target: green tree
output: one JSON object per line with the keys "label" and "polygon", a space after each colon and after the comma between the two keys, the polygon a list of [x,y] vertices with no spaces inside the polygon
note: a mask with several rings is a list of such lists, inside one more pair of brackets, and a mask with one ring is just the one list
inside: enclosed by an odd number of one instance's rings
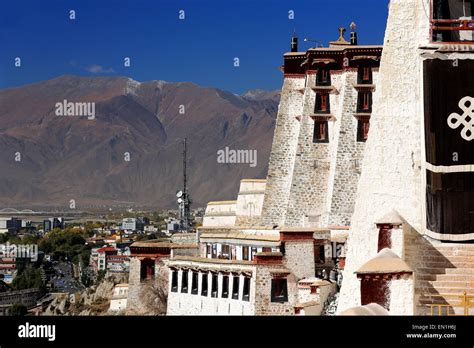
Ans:
{"label": "green tree", "polygon": [[8,311],[10,316],[25,316],[27,313],[27,307],[21,304],[12,304],[14,305],[10,306]]}
{"label": "green tree", "polygon": [[14,290],[20,290],[34,288],[40,288],[40,289],[44,288],[41,271],[30,264],[28,264],[21,273],[18,274],[13,280],[11,285]]}

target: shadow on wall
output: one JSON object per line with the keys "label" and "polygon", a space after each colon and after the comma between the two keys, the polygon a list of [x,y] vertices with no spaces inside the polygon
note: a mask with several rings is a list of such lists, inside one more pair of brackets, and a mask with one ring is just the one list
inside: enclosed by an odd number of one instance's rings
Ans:
{"label": "shadow on wall", "polygon": [[[405,258],[406,263],[415,271],[415,315],[430,315],[432,310],[432,305],[436,305],[433,309],[433,315],[449,315],[458,314],[461,309],[459,296],[467,289],[467,282],[457,281],[463,278],[462,271],[456,265],[451,262],[450,258],[456,254],[456,244],[440,245],[438,249],[427,239],[410,226],[408,226],[404,242]],[[433,243],[440,243],[437,240]]]}

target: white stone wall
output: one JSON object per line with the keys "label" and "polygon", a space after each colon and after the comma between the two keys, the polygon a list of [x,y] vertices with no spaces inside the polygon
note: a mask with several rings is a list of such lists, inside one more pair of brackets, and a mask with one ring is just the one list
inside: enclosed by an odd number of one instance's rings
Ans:
{"label": "white stone wall", "polygon": [[297,149],[300,124],[296,117],[303,115],[303,95],[298,89],[305,88],[305,78],[293,78],[287,77],[284,80],[279,108],[275,128],[267,178],[266,191],[262,212],[262,224],[266,226],[284,225],[285,221],[287,204],[290,196],[290,192],[293,175],[293,170]]}
{"label": "white stone wall", "polygon": [[405,276],[399,279],[394,279],[389,283],[390,295],[390,306],[389,304],[390,311],[390,315],[412,315],[415,313],[414,292],[415,291],[414,286],[415,282],[412,276]]}
{"label": "white stone wall", "polygon": [[[315,85],[316,74],[307,74],[305,87],[303,78],[296,87],[296,82],[290,85],[286,78],[272,147],[263,212],[262,224],[293,226],[313,226],[318,227],[330,225],[348,226],[355,204],[356,190],[365,143],[357,141],[357,119],[353,116],[356,112],[358,93],[353,85],[357,83],[357,72],[355,68],[338,71],[331,71],[331,82],[338,93],[330,93],[330,110],[335,119],[328,121],[329,143],[313,143],[315,121],[310,117],[314,112],[317,92],[310,88]],[[373,70],[374,84],[377,80],[378,69]],[[303,88],[304,93],[294,90]]]}
{"label": "white stone wall", "polygon": [[236,219],[236,209],[237,201],[230,201],[228,202],[212,202],[208,203],[205,214],[203,218],[203,227],[226,226],[234,226]]}
{"label": "white stone wall", "polygon": [[[315,75],[308,75],[308,82],[305,92],[303,115],[298,140],[298,144],[291,186],[291,193],[288,205],[285,223],[286,226],[303,226],[308,225],[309,217],[320,216],[318,227],[326,224],[329,211],[328,202],[328,195],[329,181],[331,174],[331,154],[335,153],[338,136],[338,121],[328,121],[329,143],[313,143],[314,127],[314,121],[309,115],[314,114],[316,92],[309,87],[315,85]],[[337,115],[340,109],[340,97],[336,94],[330,94],[330,114]],[[341,74],[332,72],[331,76],[332,84],[337,88],[341,88]]]}
{"label": "white stone wall", "polygon": [[298,280],[304,278],[315,277],[314,247],[313,240],[303,240],[299,241],[285,241],[285,251],[284,262],[287,268],[291,270],[297,278]]}
{"label": "white stone wall", "polygon": [[[329,208],[330,213],[328,224],[335,226],[349,226],[354,209],[355,203],[357,186],[360,175],[360,171],[364,153],[365,143],[357,141],[357,132],[358,120],[354,117],[357,107],[358,91],[353,86],[357,81],[357,70],[348,70],[343,77],[343,82],[341,88],[340,113],[336,116],[340,118],[337,143],[337,151],[333,158],[334,174],[330,179],[332,181],[330,185],[328,194],[330,207]],[[378,68],[372,69],[372,77],[374,84],[377,84]]]}
{"label": "white stone wall", "polygon": [[[192,272],[189,270],[188,279],[188,289],[187,293],[182,293],[182,274],[183,270],[178,270],[178,287],[177,292],[171,291],[171,271],[169,277],[169,287],[168,296],[167,315],[255,315],[255,287],[256,289],[255,276],[256,272],[254,266],[246,266],[245,269],[254,275],[250,280],[250,292],[249,301],[244,301],[242,297],[243,296],[244,276],[239,275],[239,299],[232,299],[233,287],[233,276],[229,274],[229,294],[227,298],[222,298],[222,291],[223,273],[218,273],[218,290],[217,297],[211,297],[212,283],[212,275],[208,272],[199,272],[198,281],[198,294],[191,294],[192,280]],[[222,265],[214,264],[213,267],[216,271],[233,269],[238,272],[241,268],[237,265]],[[201,293],[203,276],[208,276],[208,292],[207,296],[202,296]],[[192,265],[204,267],[209,265],[205,263],[194,263]]]}
{"label": "white stone wall", "polygon": [[394,209],[406,220],[408,224],[420,232],[422,217],[421,203],[424,192],[421,185],[422,110],[421,77],[421,61],[418,47],[429,40],[429,8],[427,0],[391,0],[382,58],[377,87],[373,100],[373,112],[371,118],[370,134],[366,146],[354,214],[352,218],[348,244],[347,260],[338,308],[339,313],[351,307],[360,305],[360,284],[353,272],[375,255],[377,251],[378,231],[375,226],[375,221]]}
{"label": "white stone wall", "polygon": [[240,188],[237,200],[236,213],[237,216],[236,221],[236,225],[259,225],[263,206],[266,182],[265,180],[241,180]]}

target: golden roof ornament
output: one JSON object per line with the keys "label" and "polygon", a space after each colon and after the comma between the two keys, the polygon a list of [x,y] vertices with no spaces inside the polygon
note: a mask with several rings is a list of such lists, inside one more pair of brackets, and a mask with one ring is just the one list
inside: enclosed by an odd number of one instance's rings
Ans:
{"label": "golden roof ornament", "polygon": [[339,33],[339,37],[337,41],[330,42],[331,47],[332,46],[349,45],[350,45],[350,42],[346,41],[344,37],[346,30],[344,27],[341,27],[338,29]]}

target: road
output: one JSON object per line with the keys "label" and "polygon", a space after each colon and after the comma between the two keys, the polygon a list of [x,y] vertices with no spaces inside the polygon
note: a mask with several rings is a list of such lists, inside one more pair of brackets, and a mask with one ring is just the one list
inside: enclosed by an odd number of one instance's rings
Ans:
{"label": "road", "polygon": [[60,261],[62,262],[54,263],[53,266],[56,275],[54,276],[53,281],[55,288],[54,292],[74,293],[83,290],[84,286],[78,281],[74,279],[72,269],[72,264],[69,262]]}

